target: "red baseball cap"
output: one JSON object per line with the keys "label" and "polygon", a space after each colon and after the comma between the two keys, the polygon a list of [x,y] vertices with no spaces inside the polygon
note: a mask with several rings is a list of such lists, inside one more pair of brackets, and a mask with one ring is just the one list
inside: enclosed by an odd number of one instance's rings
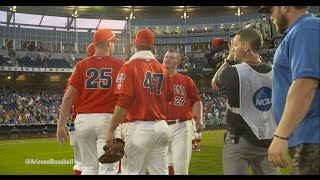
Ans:
{"label": "red baseball cap", "polygon": [[136,35],[135,43],[138,45],[142,45],[152,47],[154,46],[155,38],[154,33],[148,29],[143,29],[139,31],[138,31]]}
{"label": "red baseball cap", "polygon": [[94,43],[92,43],[87,47],[86,52],[87,56],[90,57],[88,56],[93,56],[95,53],[95,48]]}
{"label": "red baseball cap", "polygon": [[212,41],[212,47],[217,48],[221,48],[223,44],[224,40],[223,38],[213,38]]}
{"label": "red baseball cap", "polygon": [[100,29],[96,31],[93,36],[93,43],[96,45],[103,42],[114,39],[115,38],[115,34],[111,33],[113,32],[107,29]]}

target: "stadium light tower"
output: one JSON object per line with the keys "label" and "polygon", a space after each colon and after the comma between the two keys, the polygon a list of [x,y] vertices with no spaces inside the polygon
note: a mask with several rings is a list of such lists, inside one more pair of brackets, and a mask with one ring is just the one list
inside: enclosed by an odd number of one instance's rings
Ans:
{"label": "stadium light tower", "polygon": [[241,13],[240,6],[237,7],[237,12],[235,14],[236,16],[240,16],[244,13],[242,11]]}
{"label": "stadium light tower", "polygon": [[127,19],[131,20],[129,19],[135,19],[134,12],[134,6],[129,6],[130,10],[130,15],[125,18]]}
{"label": "stadium light tower", "polygon": [[9,11],[16,12],[16,6],[11,6],[13,7],[9,9],[11,10]]}
{"label": "stadium light tower", "polygon": [[187,10],[188,6],[184,6],[184,12],[182,16],[180,17],[184,19],[189,18],[189,16],[187,14]]}
{"label": "stadium light tower", "polygon": [[237,12],[234,14],[239,17],[239,27],[240,25],[241,18],[240,20],[241,15],[243,15],[243,11],[242,13],[239,5],[237,8]]}

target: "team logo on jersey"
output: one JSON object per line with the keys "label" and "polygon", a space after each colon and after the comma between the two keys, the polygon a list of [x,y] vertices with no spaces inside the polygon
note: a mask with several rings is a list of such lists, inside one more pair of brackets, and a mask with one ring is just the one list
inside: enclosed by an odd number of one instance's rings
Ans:
{"label": "team logo on jersey", "polygon": [[185,87],[181,85],[174,85],[174,90],[175,94],[182,95],[180,96],[185,96]]}
{"label": "team logo on jersey", "polygon": [[125,74],[124,73],[120,73],[117,78],[116,81],[118,83],[123,82],[125,79]]}
{"label": "team logo on jersey", "polygon": [[271,107],[272,103],[271,98],[272,90],[268,87],[261,87],[263,88],[258,89],[255,93],[253,97],[253,103],[255,107],[261,111],[268,111]]}
{"label": "team logo on jersey", "polygon": [[118,84],[117,88],[119,89],[117,90],[120,90],[122,86],[122,84]]}

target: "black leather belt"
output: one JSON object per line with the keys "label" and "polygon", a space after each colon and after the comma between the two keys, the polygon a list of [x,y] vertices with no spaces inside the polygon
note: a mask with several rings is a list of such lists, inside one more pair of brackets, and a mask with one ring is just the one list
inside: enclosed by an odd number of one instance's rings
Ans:
{"label": "black leather belt", "polygon": [[189,120],[190,119],[179,119],[177,120],[166,120],[167,124],[169,125],[181,123]]}

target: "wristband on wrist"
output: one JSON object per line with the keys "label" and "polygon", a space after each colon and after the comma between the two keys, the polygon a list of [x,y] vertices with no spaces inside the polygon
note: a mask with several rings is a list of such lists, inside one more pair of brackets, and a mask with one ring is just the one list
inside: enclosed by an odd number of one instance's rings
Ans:
{"label": "wristband on wrist", "polygon": [[278,135],[274,133],[274,137],[279,138],[277,139],[288,140],[290,139],[287,137],[283,137]]}

